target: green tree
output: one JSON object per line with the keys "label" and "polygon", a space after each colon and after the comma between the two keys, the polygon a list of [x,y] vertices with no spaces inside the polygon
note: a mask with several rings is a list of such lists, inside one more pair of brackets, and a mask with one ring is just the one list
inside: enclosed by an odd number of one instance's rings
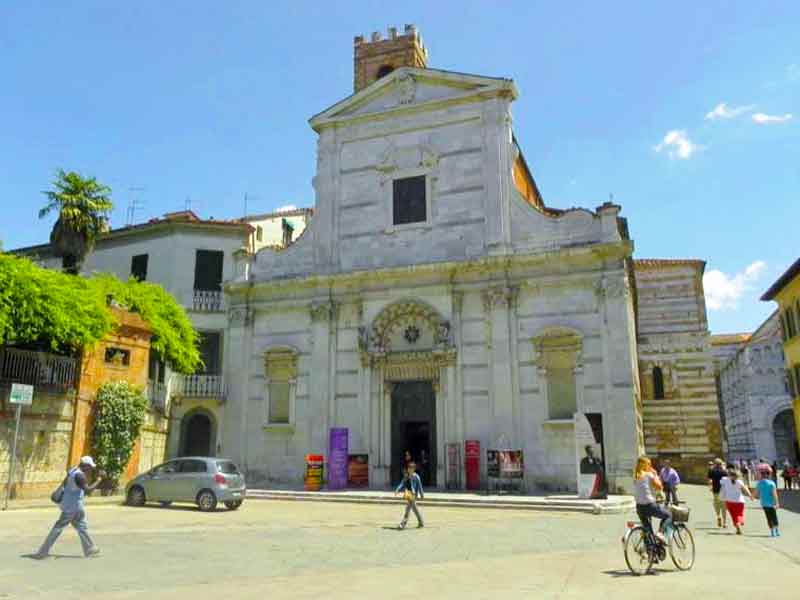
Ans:
{"label": "green tree", "polygon": [[99,388],[95,405],[94,421],[92,433],[93,452],[99,466],[106,471],[107,477],[112,483],[111,488],[115,489],[132,455],[135,444],[145,420],[148,406],[147,400],[141,389],[125,381],[106,382]]}
{"label": "green tree", "polygon": [[52,190],[43,192],[49,200],[39,212],[39,218],[43,218],[53,211],[58,211],[58,218],[51,231],[50,243],[62,260],[62,266],[67,273],[78,274],[86,257],[91,251],[99,235],[108,230],[108,213],[112,210],[111,189],[100,183],[93,177],[84,177],[75,171],[66,172],[59,168]]}

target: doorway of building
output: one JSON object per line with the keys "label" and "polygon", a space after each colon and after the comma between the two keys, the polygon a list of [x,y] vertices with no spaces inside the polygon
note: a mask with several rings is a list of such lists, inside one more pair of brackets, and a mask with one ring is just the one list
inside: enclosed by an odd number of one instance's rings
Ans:
{"label": "doorway of building", "polygon": [[204,412],[199,411],[185,416],[182,422],[182,431],[181,456],[191,456],[208,457],[215,456],[215,435],[212,418]]}
{"label": "doorway of building", "polygon": [[392,454],[391,473],[393,485],[397,485],[401,479],[405,452],[409,451],[414,461],[424,486],[435,487],[437,458],[436,445],[436,421],[435,398],[432,381],[410,381],[395,383],[391,399],[392,403],[391,450]]}
{"label": "doorway of building", "polygon": [[773,421],[773,430],[776,452],[776,457],[779,462],[787,459],[793,462],[799,459],[795,444],[796,437],[794,419],[792,409],[786,409],[777,414]]}

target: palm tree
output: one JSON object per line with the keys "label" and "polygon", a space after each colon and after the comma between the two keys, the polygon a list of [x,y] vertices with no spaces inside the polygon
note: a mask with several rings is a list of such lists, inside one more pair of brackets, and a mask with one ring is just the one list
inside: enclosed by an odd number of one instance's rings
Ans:
{"label": "palm tree", "polygon": [[93,177],[83,177],[77,172],[59,169],[53,185],[54,190],[42,192],[48,197],[48,204],[39,211],[39,218],[43,218],[52,211],[58,211],[59,216],[51,231],[50,242],[57,255],[62,257],[62,265],[65,273],[78,274],[86,257],[91,251],[99,235],[108,230],[108,213],[112,210],[111,189],[100,183]]}

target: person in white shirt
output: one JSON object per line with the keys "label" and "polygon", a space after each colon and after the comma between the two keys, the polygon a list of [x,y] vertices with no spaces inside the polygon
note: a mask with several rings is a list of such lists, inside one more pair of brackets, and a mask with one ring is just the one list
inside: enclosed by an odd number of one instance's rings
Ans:
{"label": "person in white shirt", "polygon": [[742,480],[739,473],[736,469],[728,469],[728,477],[723,477],[721,481],[721,494],[724,499],[727,510],[736,529],[736,534],[741,535],[744,523],[745,501],[745,496],[752,500],[753,497],[749,489]]}

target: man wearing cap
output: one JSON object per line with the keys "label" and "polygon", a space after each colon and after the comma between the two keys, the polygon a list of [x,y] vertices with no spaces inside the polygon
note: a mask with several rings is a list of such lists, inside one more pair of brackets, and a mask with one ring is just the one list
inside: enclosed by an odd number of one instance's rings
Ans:
{"label": "man wearing cap", "polygon": [[48,557],[50,550],[60,535],[64,528],[71,524],[78,533],[85,557],[97,556],[100,552],[91,539],[88,533],[88,525],[84,508],[84,496],[99,486],[106,474],[102,470],[98,472],[98,478],[93,485],[88,485],[88,477],[96,467],[94,460],[91,456],[85,456],[80,459],[79,465],[70,469],[64,481],[62,498],[59,504],[61,514],[34,558],[41,559]]}
{"label": "man wearing cap", "polygon": [[707,476],[712,494],[714,511],[717,521],[717,526],[723,528],[727,526],[727,515],[723,499],[721,497],[721,480],[728,475],[723,466],[723,462],[720,458],[716,458],[713,462]]}

